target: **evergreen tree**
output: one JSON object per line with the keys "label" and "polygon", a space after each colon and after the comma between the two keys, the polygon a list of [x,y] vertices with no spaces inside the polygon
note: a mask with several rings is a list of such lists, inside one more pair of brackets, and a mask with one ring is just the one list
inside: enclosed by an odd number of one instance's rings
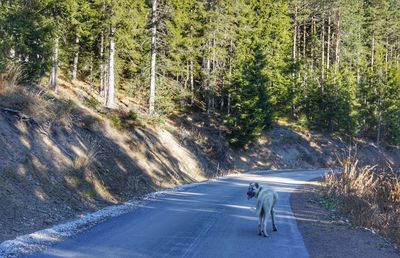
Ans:
{"label": "evergreen tree", "polygon": [[[352,136],[365,136],[381,143],[398,144],[400,132],[398,107],[400,56],[400,2],[392,0],[358,0],[306,1],[238,0],[232,1],[210,0],[158,0],[157,20],[151,20],[153,1],[127,0],[68,0],[64,1],[46,0],[2,0],[0,4],[0,72],[5,72],[8,63],[18,63],[23,69],[27,83],[40,83],[42,78],[49,78],[50,86],[57,91],[57,77],[61,73],[72,80],[81,79],[90,82],[101,94],[110,108],[117,94],[133,96],[143,105],[148,103],[149,95],[154,96],[150,109],[166,115],[190,105],[200,108],[212,115],[223,115],[227,123],[232,143],[242,147],[253,140],[278,117],[288,117],[311,127]],[[157,63],[151,67],[152,47],[152,32],[156,34],[157,44],[156,53]],[[150,83],[150,69],[153,75],[152,91],[147,87]]]}

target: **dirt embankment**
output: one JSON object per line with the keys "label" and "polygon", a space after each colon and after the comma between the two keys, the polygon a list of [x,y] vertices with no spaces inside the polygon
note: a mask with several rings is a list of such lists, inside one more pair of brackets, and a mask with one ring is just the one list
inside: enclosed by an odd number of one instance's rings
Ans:
{"label": "dirt embankment", "polygon": [[[96,103],[85,90],[75,94],[70,94],[71,89],[64,85],[59,96],[69,96],[69,100],[56,98],[50,94],[43,94],[36,89],[26,90],[20,87],[10,87],[0,92],[0,229],[0,241],[13,238],[18,235],[32,232],[75,217],[80,214],[97,210],[105,206],[122,202],[162,188],[169,188],[180,184],[198,181],[226,173],[230,170],[229,161],[218,156],[217,162],[213,149],[205,149],[189,135],[184,135],[181,128],[171,125],[154,125],[151,121],[146,123],[124,111],[109,111],[86,107],[82,104]],[[12,109],[20,111],[15,113]]]}
{"label": "dirt embankment", "polygon": [[[246,150],[234,150],[230,148],[225,136],[224,129],[216,118],[200,113],[177,114],[163,122],[153,120],[140,113],[140,107],[127,98],[117,101],[117,110],[106,110],[100,107],[100,98],[87,84],[79,83],[73,86],[64,82],[59,93],[60,98],[45,90],[33,88],[28,90],[22,87],[8,87],[0,90],[0,226],[0,241],[13,238],[18,235],[32,232],[74,218],[83,213],[94,211],[108,205],[119,203],[159,189],[202,180],[235,171],[248,169],[307,168],[325,167],[335,163],[333,152],[342,150],[346,145],[340,139],[311,133],[302,133],[284,125],[278,125],[264,136],[258,143],[251,146]],[[368,144],[363,144],[359,151],[369,159],[378,157],[387,162],[395,162],[400,160],[398,153],[380,150]],[[14,109],[21,112],[14,112],[6,108]]]}
{"label": "dirt embankment", "polygon": [[[341,164],[337,161],[349,153],[349,143],[337,136],[332,136],[326,133],[312,132],[304,130],[290,124],[281,122],[259,139],[258,143],[248,147],[246,151],[240,151],[235,153],[236,158],[235,163],[236,167],[276,169],[303,169],[338,167]],[[364,164],[380,164],[394,168],[400,168],[400,149],[393,147],[377,147],[374,143],[357,139],[353,144],[352,153],[356,153],[361,165]]]}

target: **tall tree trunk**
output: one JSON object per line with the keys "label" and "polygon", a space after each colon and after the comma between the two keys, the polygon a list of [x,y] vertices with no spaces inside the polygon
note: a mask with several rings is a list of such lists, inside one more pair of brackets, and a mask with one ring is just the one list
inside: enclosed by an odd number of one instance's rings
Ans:
{"label": "tall tree trunk", "polygon": [[339,68],[340,60],[340,39],[341,35],[340,28],[340,14],[338,11],[337,16],[337,27],[336,36],[335,53],[335,72],[337,72]]}
{"label": "tall tree trunk", "polygon": [[211,106],[211,97],[210,95],[211,91],[210,86],[211,88],[211,61],[209,57],[207,57],[206,67],[207,71],[206,87],[206,91],[207,107],[207,112],[209,113]]}
{"label": "tall tree trunk", "polygon": [[152,32],[152,47],[151,58],[150,79],[150,88],[149,107],[149,114],[152,115],[154,114],[155,93],[156,87],[156,66],[157,44],[157,0],[152,0],[152,24],[151,28]]}
{"label": "tall tree trunk", "polygon": [[109,52],[108,73],[108,83],[107,92],[106,105],[109,109],[114,107],[115,97],[115,71],[114,67],[115,63],[114,57],[115,53],[115,43],[114,39],[115,29],[113,25],[111,23],[110,27],[109,44]]}
{"label": "tall tree trunk", "polygon": [[104,56],[104,34],[105,33],[101,32],[100,53],[100,90],[100,95],[101,97],[105,97],[105,73]]}
{"label": "tall tree trunk", "polygon": [[330,56],[331,34],[331,17],[329,12],[328,19],[328,28],[327,49],[327,53],[326,68],[328,73],[327,74],[327,78],[329,74],[330,62]]}
{"label": "tall tree trunk", "polygon": [[52,60],[52,65],[49,83],[51,88],[57,93],[58,91],[58,64],[59,46],[59,39],[58,35],[55,39],[53,51]]}
{"label": "tall tree trunk", "polygon": [[[232,92],[228,91],[227,102],[227,115],[229,116],[231,112],[231,93]],[[230,57],[229,63],[229,67],[228,72],[229,70],[229,78],[233,77],[232,76],[232,60]],[[230,47],[230,51],[232,54],[233,50],[233,43],[231,39]]]}
{"label": "tall tree trunk", "polygon": [[293,40],[293,61],[295,64],[297,60],[296,56],[297,40],[297,29],[298,31],[297,24],[297,7],[295,7],[294,25]]}
{"label": "tall tree trunk", "polygon": [[322,92],[324,89],[324,85],[323,87],[325,76],[325,39],[325,19],[324,14],[322,14],[323,16],[322,21],[321,38],[321,80]]}
{"label": "tall tree trunk", "polygon": [[315,20],[313,16],[312,18],[311,27],[311,58],[311,70],[313,74],[315,69],[314,64],[314,60],[315,56],[314,51],[315,53],[314,35],[316,34],[315,30],[316,28],[315,24]]}
{"label": "tall tree trunk", "polygon": [[212,92],[211,99],[211,109],[214,110],[215,108],[215,102],[217,87],[216,76],[219,76],[215,73],[217,66],[217,64],[216,51],[215,51],[217,43],[216,42],[216,37],[214,33],[214,38],[212,42],[212,63],[211,74],[213,75],[212,78],[211,90],[212,88],[211,94]]}
{"label": "tall tree trunk", "polygon": [[297,60],[296,56],[297,38],[297,5],[295,8],[294,24],[293,33],[293,48],[292,52],[293,64],[293,72],[292,70],[293,81],[295,78],[295,72]]}
{"label": "tall tree trunk", "polygon": [[189,78],[190,76],[190,81],[191,97],[191,106],[195,105],[194,104],[194,75],[193,68],[194,70],[193,64],[193,60],[190,60],[190,71],[189,71],[190,73]]}
{"label": "tall tree trunk", "polygon": [[80,40],[78,36],[76,36],[75,41],[75,53],[73,61],[72,78],[72,80],[76,80],[77,78],[77,73],[79,57],[80,48],[79,45]]}
{"label": "tall tree trunk", "polygon": [[303,57],[305,60],[306,56],[306,23],[304,20],[303,27]]}
{"label": "tall tree trunk", "polygon": [[[292,63],[293,61],[292,68],[292,73],[293,85],[290,89],[290,94],[293,96],[295,95],[294,90],[295,92],[296,82],[296,77],[297,59],[297,55],[296,51],[297,47],[297,42],[298,24],[297,22],[298,8],[299,7],[295,6],[294,15],[293,34],[292,45],[293,43],[292,54]],[[291,116],[294,117],[295,115],[295,101],[293,97],[292,96],[291,101]],[[230,110],[230,96],[229,94],[228,105],[228,113]]]}

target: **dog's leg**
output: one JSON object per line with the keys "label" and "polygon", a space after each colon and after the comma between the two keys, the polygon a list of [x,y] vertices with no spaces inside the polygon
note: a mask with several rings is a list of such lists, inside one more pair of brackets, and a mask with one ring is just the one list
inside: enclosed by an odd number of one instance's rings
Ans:
{"label": "dog's leg", "polygon": [[277,231],[276,224],[275,226],[274,213],[274,209],[272,206],[271,213],[271,217],[272,221],[273,231]]}
{"label": "dog's leg", "polygon": [[269,236],[267,232],[267,226],[268,212],[264,212],[263,217],[263,226],[262,224],[263,229],[262,232],[263,230],[263,235],[264,237],[268,237]]}
{"label": "dog's leg", "polygon": [[263,226],[265,213],[263,208],[262,206],[259,216],[258,232],[258,235],[262,235],[263,229],[262,230]]}

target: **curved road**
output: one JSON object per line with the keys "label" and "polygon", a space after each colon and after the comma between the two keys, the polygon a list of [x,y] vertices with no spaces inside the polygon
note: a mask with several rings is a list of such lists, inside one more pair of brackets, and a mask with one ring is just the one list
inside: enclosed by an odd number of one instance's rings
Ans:
{"label": "curved road", "polygon": [[[308,253],[291,210],[289,197],[291,192],[306,181],[324,175],[324,170],[314,170],[312,171],[298,171],[266,173],[243,174],[227,177],[192,187],[180,192],[171,192],[131,212],[104,222],[72,238],[58,244],[39,254],[31,257],[202,257],[249,257],[253,258],[260,257],[308,257]],[[255,199],[247,200],[246,195],[247,185],[252,181],[256,181],[270,186],[278,192],[279,198],[276,208],[276,216],[277,232],[272,232],[270,220],[268,221],[269,239],[256,235],[258,221],[253,210]]]}

